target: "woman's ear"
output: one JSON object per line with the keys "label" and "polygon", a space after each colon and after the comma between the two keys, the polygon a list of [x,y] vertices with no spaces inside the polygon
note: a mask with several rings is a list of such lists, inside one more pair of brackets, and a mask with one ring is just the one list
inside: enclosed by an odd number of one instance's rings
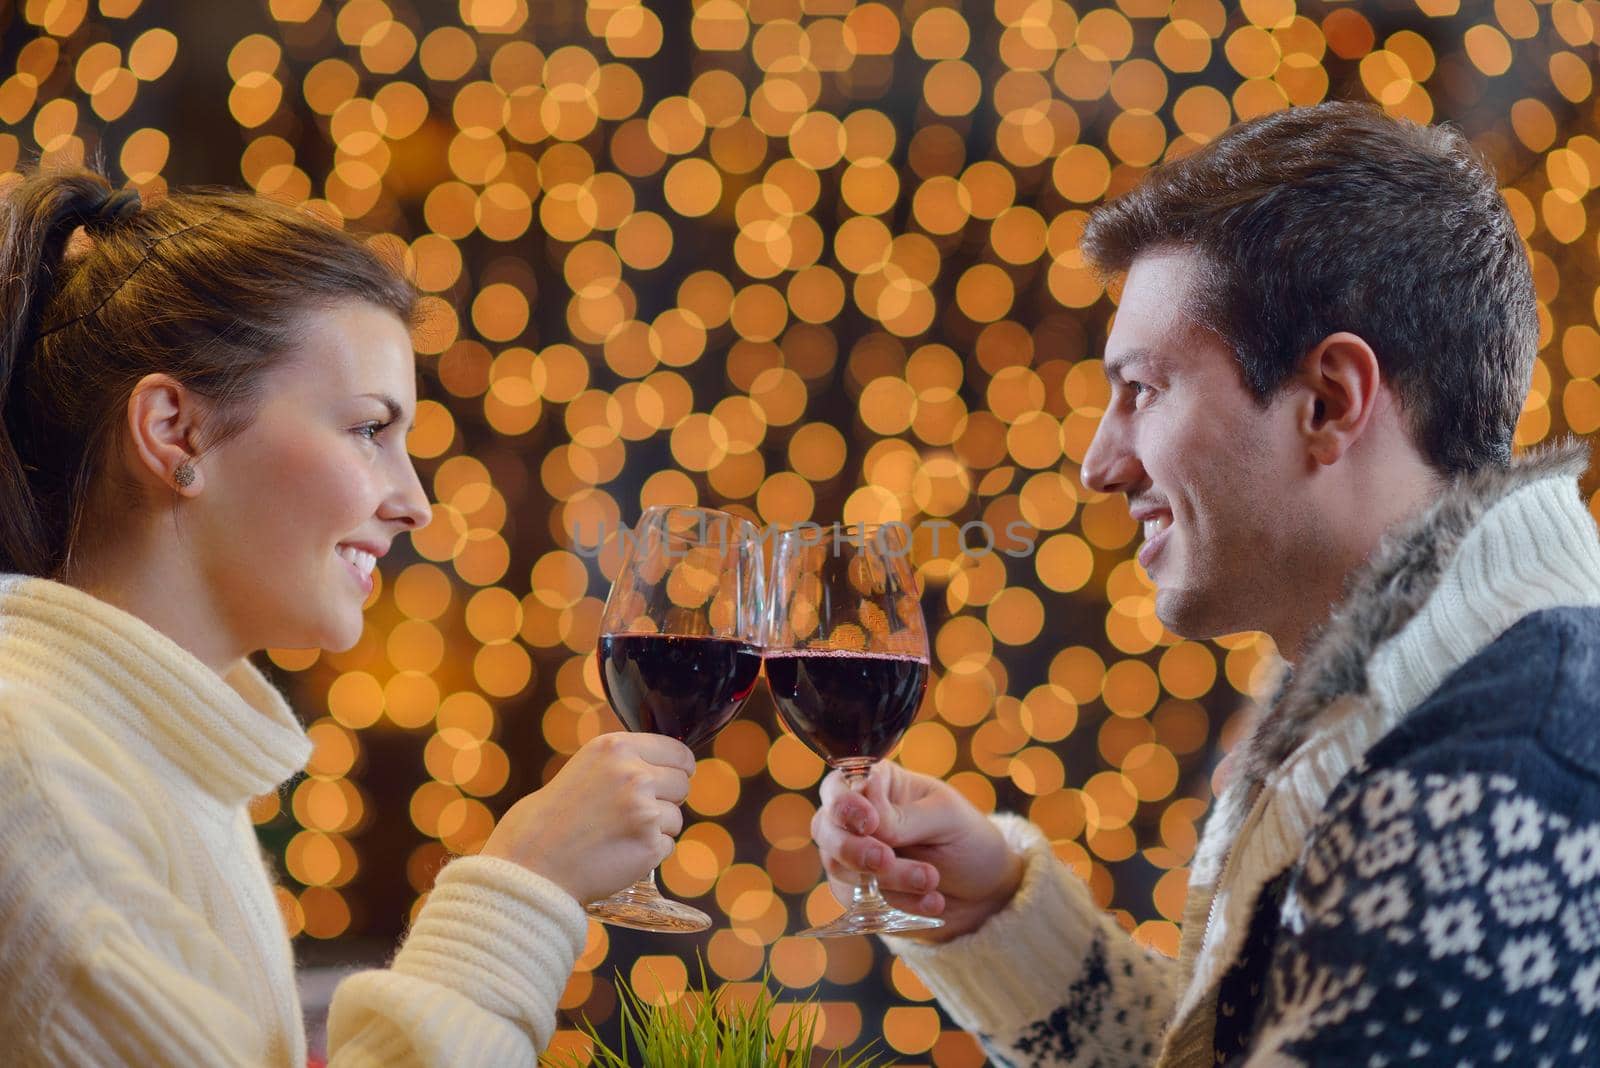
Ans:
{"label": "woman's ear", "polygon": [[[127,406],[131,467],[141,483],[154,483],[187,497],[196,496],[204,490],[204,475],[198,463],[196,443],[199,439],[201,404],[200,397],[168,375],[155,372],[142,378],[131,393]],[[189,474],[176,474],[184,466]]]}
{"label": "woman's ear", "polygon": [[1308,402],[1301,405],[1297,428],[1303,439],[1309,456],[1320,465],[1332,465],[1342,458],[1366,430],[1375,410],[1382,383],[1377,355],[1362,338],[1350,332],[1337,332],[1315,344],[1303,359],[1299,375]]}

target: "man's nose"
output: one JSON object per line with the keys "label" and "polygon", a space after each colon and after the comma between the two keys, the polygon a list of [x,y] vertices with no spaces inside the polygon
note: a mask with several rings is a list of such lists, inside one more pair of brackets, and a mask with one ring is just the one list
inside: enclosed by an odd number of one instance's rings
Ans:
{"label": "man's nose", "polygon": [[1127,493],[1144,480],[1143,469],[1127,439],[1126,429],[1115,415],[1109,414],[1102,418],[1081,466],[1081,477],[1086,488],[1099,493]]}

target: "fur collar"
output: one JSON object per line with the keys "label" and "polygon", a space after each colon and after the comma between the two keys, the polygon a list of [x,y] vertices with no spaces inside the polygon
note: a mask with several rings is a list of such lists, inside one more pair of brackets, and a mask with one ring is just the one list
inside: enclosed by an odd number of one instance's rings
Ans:
{"label": "fur collar", "polygon": [[1422,515],[1387,536],[1366,566],[1352,575],[1344,599],[1314,637],[1300,666],[1286,673],[1267,709],[1258,715],[1254,731],[1240,753],[1238,771],[1249,795],[1305,740],[1324,712],[1343,696],[1368,692],[1368,664],[1376,650],[1415,617],[1435,590],[1446,567],[1464,539],[1487,510],[1515,490],[1553,476],[1575,481],[1589,466],[1589,446],[1571,439],[1525,454],[1508,466],[1473,472],[1454,483]]}
{"label": "fur collar", "polygon": [[[1242,945],[1261,885],[1293,864],[1333,787],[1372,745],[1448,674],[1527,612],[1557,604],[1600,603],[1600,537],[1574,486],[1589,460],[1587,446],[1571,441],[1529,452],[1507,467],[1473,473],[1452,483],[1419,517],[1392,530],[1347,584],[1345,598],[1314,637],[1297,671],[1285,675],[1268,707],[1258,712],[1254,729],[1232,758],[1233,769],[1209,816],[1191,868],[1178,965],[1178,1003],[1161,1061],[1164,1066],[1210,1064],[1216,986]],[[1474,589],[1458,589],[1463,567],[1474,574]],[[1394,653],[1402,646],[1410,671],[1396,669]]]}

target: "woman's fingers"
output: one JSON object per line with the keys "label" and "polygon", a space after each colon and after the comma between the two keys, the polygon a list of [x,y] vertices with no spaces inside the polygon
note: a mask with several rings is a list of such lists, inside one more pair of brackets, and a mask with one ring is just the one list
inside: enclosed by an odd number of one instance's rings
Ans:
{"label": "woman's fingers", "polygon": [[660,767],[680,770],[686,775],[692,775],[696,768],[696,762],[692,751],[682,743],[664,735],[650,733],[622,734],[634,753],[647,762]]}
{"label": "woman's fingers", "polygon": [[655,796],[661,800],[676,806],[682,804],[687,798],[690,786],[689,777],[677,768],[646,765],[646,771],[654,785]]}
{"label": "woman's fingers", "polygon": [[676,838],[682,832],[684,821],[682,807],[676,803],[662,803],[658,823],[660,832],[672,838]]}

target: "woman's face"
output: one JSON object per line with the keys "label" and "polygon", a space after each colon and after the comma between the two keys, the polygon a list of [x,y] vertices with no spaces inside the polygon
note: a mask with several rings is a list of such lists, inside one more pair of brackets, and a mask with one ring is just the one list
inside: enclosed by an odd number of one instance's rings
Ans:
{"label": "woman's face", "polygon": [[249,648],[320,648],[342,652],[362,636],[364,607],[372,591],[371,566],[400,534],[427,525],[431,511],[404,440],[415,414],[415,364],[408,329],[391,310],[353,299],[309,314],[302,343],[266,375],[259,414],[249,428],[206,456],[206,505],[195,518],[205,529],[192,532],[205,584],[219,598],[218,613]]}

